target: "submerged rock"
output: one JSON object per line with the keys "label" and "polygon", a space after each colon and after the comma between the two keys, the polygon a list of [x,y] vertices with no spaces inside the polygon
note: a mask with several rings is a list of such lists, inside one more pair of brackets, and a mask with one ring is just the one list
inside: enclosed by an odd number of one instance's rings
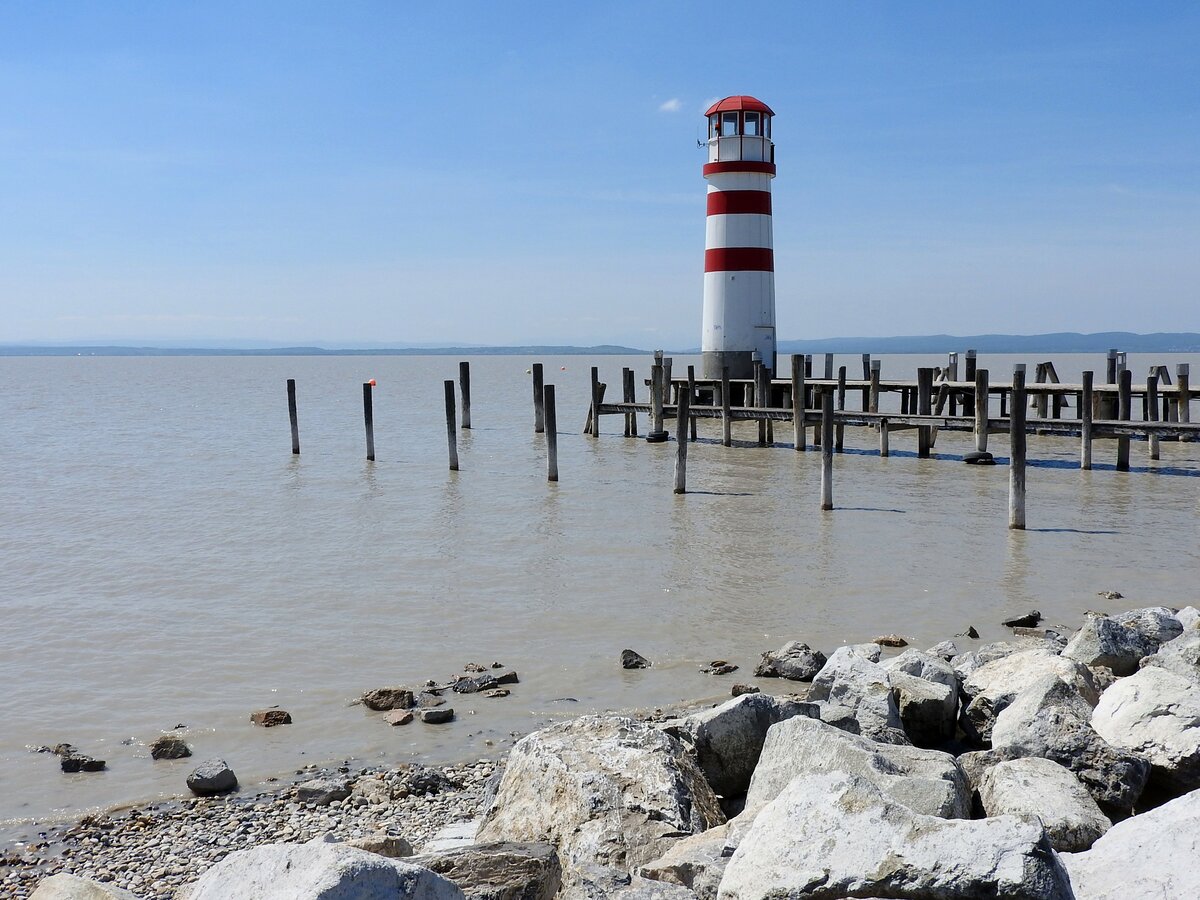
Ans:
{"label": "submerged rock", "polygon": [[759,677],[777,677],[797,681],[811,681],[827,661],[826,656],[818,650],[813,649],[803,642],[795,641],[785,644],[780,650],[764,652],[754,674]]}
{"label": "submerged rock", "polygon": [[292,717],[288,711],[277,708],[270,708],[252,712],[250,716],[250,720],[253,724],[265,727],[272,727],[292,724]]}
{"label": "submerged rock", "polygon": [[177,759],[190,757],[193,753],[184,740],[176,735],[161,735],[150,744],[149,749],[152,759]]}
{"label": "submerged rock", "polygon": [[384,687],[368,691],[362,695],[361,700],[362,704],[372,711],[385,711],[393,709],[407,709],[412,707],[414,703],[414,695],[411,689],[404,687]]}
{"label": "submerged rock", "polygon": [[621,651],[620,659],[620,663],[623,669],[640,669],[649,667],[653,664],[642,655],[631,649],[625,649]]}

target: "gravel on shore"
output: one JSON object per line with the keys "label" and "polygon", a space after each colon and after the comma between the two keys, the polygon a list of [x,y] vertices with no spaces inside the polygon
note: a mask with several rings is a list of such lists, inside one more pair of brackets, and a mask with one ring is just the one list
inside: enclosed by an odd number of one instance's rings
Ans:
{"label": "gravel on shore", "polygon": [[[0,896],[27,899],[43,878],[62,872],[115,884],[146,900],[172,900],[181,887],[196,881],[203,872],[230,853],[267,843],[304,841],[328,833],[344,841],[385,832],[408,840],[416,850],[445,825],[474,818],[486,783],[500,764],[484,759],[470,764],[439,767],[401,766],[395,768],[371,767],[352,771],[307,769],[297,773],[297,782],[320,775],[341,775],[374,788],[324,806],[296,803],[291,782],[275,791],[181,800],[143,805],[108,814],[86,816],[76,824],[56,826],[41,833],[37,841],[0,855]],[[434,781],[437,793],[419,792]]]}

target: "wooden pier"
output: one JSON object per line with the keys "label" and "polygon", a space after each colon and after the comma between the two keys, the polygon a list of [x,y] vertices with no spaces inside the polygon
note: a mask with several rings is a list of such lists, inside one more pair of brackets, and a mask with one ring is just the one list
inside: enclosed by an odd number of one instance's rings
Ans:
{"label": "wooden pier", "polygon": [[[792,422],[793,447],[800,452],[808,448],[808,429],[812,428],[812,445],[822,450],[821,508],[832,509],[831,454],[842,452],[845,428],[869,429],[877,434],[880,457],[889,456],[893,432],[915,429],[917,456],[930,457],[939,431],[972,432],[976,448],[963,461],[986,465],[995,461],[987,451],[989,435],[1008,433],[1011,465],[1010,528],[1024,528],[1025,438],[1030,434],[1080,438],[1080,468],[1091,469],[1094,441],[1114,441],[1116,470],[1130,470],[1130,439],[1145,440],[1150,459],[1158,459],[1162,441],[1200,441],[1200,423],[1192,423],[1190,373],[1186,363],[1176,366],[1174,382],[1166,366],[1153,366],[1144,382],[1135,383],[1121,352],[1109,351],[1105,383],[1096,384],[1090,371],[1079,384],[1060,382],[1052,362],[1037,363],[1032,382],[1023,363],[1004,376],[976,367],[976,353],[968,350],[963,378],[959,378],[958,354],[951,354],[945,367],[917,369],[915,379],[883,380],[878,360],[862,355],[862,379],[849,379],[844,365],[834,374],[832,353],[826,355],[823,376],[814,378],[812,356],[792,356],[789,379],[771,378],[759,365],[751,379],[698,379],[691,370],[686,378],[670,377],[671,360],[657,353],[646,385],[650,396],[643,402],[634,398],[636,381],[631,369],[622,370],[622,401],[604,402],[605,386],[594,368],[587,432],[598,438],[601,416],[622,415],[626,437],[638,435],[637,415],[650,416],[650,434],[665,438],[662,419],[686,416],[691,428],[677,428],[678,440],[696,439],[696,419],[721,419],[723,445],[731,446],[733,421],[758,421],[758,445],[774,444],[774,423]],[[858,409],[847,408],[847,398],[858,396]],[[677,472],[675,491],[684,492],[685,486]]]}

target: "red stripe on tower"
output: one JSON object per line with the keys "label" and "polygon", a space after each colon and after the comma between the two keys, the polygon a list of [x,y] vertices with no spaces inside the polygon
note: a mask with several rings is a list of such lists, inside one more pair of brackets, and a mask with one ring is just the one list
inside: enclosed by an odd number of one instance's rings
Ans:
{"label": "red stripe on tower", "polygon": [[707,196],[707,215],[740,214],[753,214],[772,215],[771,194],[767,191],[745,190],[733,190],[729,191],[710,191]]}
{"label": "red stripe on tower", "polygon": [[754,271],[773,272],[773,250],[769,248],[745,247],[734,247],[730,248],[705,249],[705,272]]}

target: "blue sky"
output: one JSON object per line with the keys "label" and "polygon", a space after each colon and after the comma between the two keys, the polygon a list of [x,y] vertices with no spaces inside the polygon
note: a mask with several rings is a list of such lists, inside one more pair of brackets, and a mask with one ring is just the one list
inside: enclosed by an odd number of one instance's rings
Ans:
{"label": "blue sky", "polygon": [[314,342],[328,346],[374,343],[615,343],[682,348],[699,344],[704,234],[703,109],[715,97],[748,92],[774,107],[778,175],[773,186],[779,338],[936,333],[1200,330],[1200,7],[1193,3],[474,3],[114,3],[5,4],[0,21],[0,341]]}

